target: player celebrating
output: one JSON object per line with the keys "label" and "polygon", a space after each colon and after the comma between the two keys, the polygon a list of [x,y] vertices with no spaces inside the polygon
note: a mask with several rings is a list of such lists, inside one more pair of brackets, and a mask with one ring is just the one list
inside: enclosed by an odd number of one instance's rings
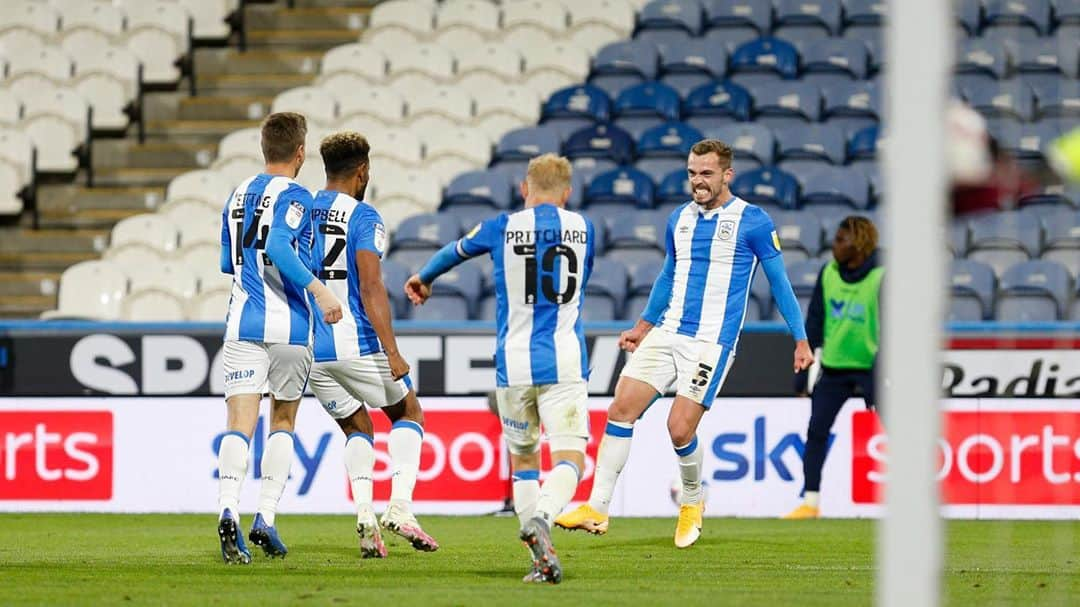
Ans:
{"label": "player celebrating", "polygon": [[687,162],[693,199],[672,212],[666,230],[666,260],[643,313],[634,327],[620,335],[620,347],[632,353],[618,380],[598,458],[590,501],[556,519],[555,524],[566,529],[582,529],[601,535],[608,530],[608,508],[619,475],[629,455],[634,423],[654,401],[674,384],[677,392],[666,422],[679,463],[683,489],[674,545],[686,548],[700,537],[703,508],[701,488],[703,453],[695,434],[701,418],[711,405],[732,363],[756,266],[760,261],[770,282],[772,293],[796,341],[794,364],[796,372],[810,365],[813,359],[803,326],[800,309],[787,277],[773,222],[763,210],[732,195],[728,187],[734,175],[731,146],[717,140],[703,140],[693,145]]}
{"label": "player celebrating", "polygon": [[357,510],[357,528],[362,558],[380,558],[386,555],[372,507],[372,479],[374,460],[372,424],[364,405],[382,409],[392,421],[388,448],[393,468],[391,501],[381,520],[383,526],[409,541],[418,550],[435,551],[439,544],[422,529],[411,512],[412,495],[419,468],[423,431],[423,414],[408,376],[409,366],[399,352],[392,328],[390,305],[381,272],[381,259],[387,244],[385,227],[377,210],[362,200],[369,180],[369,143],[359,133],[345,132],[328,136],[319,147],[328,175],[325,189],[316,193],[313,212],[314,244],[312,252],[313,269],[335,295],[347,302],[341,322],[333,325],[316,320],[314,331],[314,364],[310,379],[313,392],[346,434],[345,462]]}
{"label": "player celebrating", "polygon": [[[570,195],[571,167],[567,159],[549,153],[531,160],[521,189],[526,209],[484,221],[461,239],[444,246],[406,285],[406,292],[413,304],[422,304],[430,295],[433,280],[465,260],[488,252],[495,263],[497,404],[504,436],[511,453],[514,505],[521,523],[520,536],[533,555],[533,570],[523,581],[559,583],[563,574],[550,539],[550,523],[572,498],[584,468],[588,430],[586,381],[588,366],[580,309],[593,263],[594,229],[589,219],[563,208]],[[539,482],[541,422],[549,438],[553,466],[542,486]]]}
{"label": "player celebrating", "polygon": [[268,116],[262,124],[261,145],[266,165],[265,172],[243,181],[230,196],[223,211],[221,261],[222,272],[234,275],[223,349],[228,428],[219,446],[219,516],[218,531],[223,559],[230,563],[249,563],[251,557],[240,533],[238,504],[241,485],[247,470],[249,442],[256,426],[262,393],[271,393],[271,431],[261,463],[262,474],[259,506],[249,537],[270,556],[283,556],[288,552],[275,527],[275,515],[293,457],[293,432],[296,413],[310,369],[311,355],[308,345],[311,329],[310,310],[303,290],[309,291],[327,323],[337,322],[342,316],[341,302],[308,270],[312,232],[309,214],[312,204],[311,194],[294,180],[305,159],[306,119],[298,113],[276,113]]}

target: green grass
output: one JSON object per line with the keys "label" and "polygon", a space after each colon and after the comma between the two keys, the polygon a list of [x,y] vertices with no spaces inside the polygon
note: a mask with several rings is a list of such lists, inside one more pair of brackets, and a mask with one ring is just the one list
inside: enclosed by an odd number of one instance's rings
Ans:
{"label": "green grass", "polygon": [[[347,604],[397,607],[407,605],[621,605],[867,605],[873,601],[874,565],[874,522],[846,520],[801,521],[706,519],[705,534],[691,550],[676,550],[671,541],[674,519],[618,519],[604,538],[557,531],[555,541],[566,572],[562,585],[526,586],[519,581],[528,568],[527,552],[516,539],[516,519],[481,517],[422,517],[425,528],[443,544],[436,554],[419,553],[388,535],[388,559],[360,561],[350,517],[281,515],[277,524],[291,551],[286,560],[269,560],[258,554],[250,566],[226,566],[220,562],[213,515],[0,514],[0,605],[50,604],[291,605]],[[949,522],[944,584],[947,605],[1074,604],[1080,594],[1080,525],[1070,522],[967,522]]]}

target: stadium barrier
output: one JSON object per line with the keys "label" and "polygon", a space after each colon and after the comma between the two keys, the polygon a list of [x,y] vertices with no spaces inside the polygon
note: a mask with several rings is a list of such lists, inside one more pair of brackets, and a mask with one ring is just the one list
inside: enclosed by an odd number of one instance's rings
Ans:
{"label": "stadium barrier", "polygon": [[[224,423],[224,409],[218,397],[49,398],[0,397],[0,511],[211,512],[216,508],[216,454]],[[1080,516],[1080,399],[946,399],[942,404],[946,432],[939,442],[939,474],[944,516],[955,518],[1041,518],[1074,519]],[[704,464],[709,516],[775,517],[797,504],[802,479],[801,460],[810,401],[800,398],[734,398],[718,400],[701,424],[698,439],[706,446]],[[508,462],[500,437],[500,423],[483,397],[434,397],[425,399],[426,429],[415,507],[418,513],[473,514],[495,511],[508,493]],[[888,442],[875,413],[864,410],[860,399],[847,403],[835,423],[822,486],[822,515],[833,517],[877,517]],[[342,461],[343,437],[332,421],[310,397],[299,410],[292,475],[279,511],[283,513],[350,513],[353,508]],[[670,399],[662,399],[652,406],[635,428],[632,452],[611,506],[616,516],[674,516],[673,484],[678,477],[676,459],[667,436],[665,420]],[[604,426],[607,398],[591,398],[591,432],[585,478],[574,499],[585,499],[591,484],[595,454]],[[376,499],[381,509],[389,493],[386,418],[376,412]],[[266,434],[265,416],[259,422],[241,502],[246,513],[257,503],[259,460]]]}

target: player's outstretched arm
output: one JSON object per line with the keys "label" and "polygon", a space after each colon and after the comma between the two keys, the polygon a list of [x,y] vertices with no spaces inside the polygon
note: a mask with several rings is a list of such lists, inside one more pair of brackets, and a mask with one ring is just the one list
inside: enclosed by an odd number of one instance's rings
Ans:
{"label": "player's outstretched arm", "polygon": [[410,369],[399,351],[392,325],[390,302],[382,277],[380,257],[375,253],[367,250],[358,250],[355,255],[356,264],[358,269],[360,290],[365,312],[388,358],[392,375],[396,380],[407,375]]}

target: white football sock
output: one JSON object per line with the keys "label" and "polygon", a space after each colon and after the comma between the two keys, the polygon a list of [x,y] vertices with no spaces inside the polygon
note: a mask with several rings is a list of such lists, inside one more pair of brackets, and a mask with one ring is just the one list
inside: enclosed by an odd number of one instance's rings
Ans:
{"label": "white football sock", "polygon": [[633,430],[633,423],[628,423],[608,421],[598,454],[592,489],[589,500],[589,505],[602,514],[607,514],[617,480],[629,456]]}
{"label": "white football sock", "polygon": [[258,512],[263,518],[267,525],[271,526],[275,524],[276,509],[284,490],[285,485],[288,479],[294,452],[294,438],[292,433],[287,431],[275,431],[270,434],[266,442],[266,447],[261,462],[261,470],[262,474]]}
{"label": "white football sock", "polygon": [[220,442],[218,458],[219,484],[219,511],[223,514],[225,510],[229,509],[233,517],[239,522],[239,497],[242,484],[247,472],[249,449],[249,438],[237,431],[230,431],[225,434]]}
{"label": "white football sock", "polygon": [[400,420],[393,423],[388,442],[388,451],[391,459],[392,473],[392,479],[391,502],[402,503],[406,505],[411,505],[415,485],[419,467],[423,434],[423,429],[418,423],[408,420]]}
{"label": "white football sock", "polygon": [[520,470],[513,473],[513,502],[515,511],[522,527],[532,518],[541,492],[539,480],[539,470]]}
{"label": "white football sock", "polygon": [[580,480],[580,471],[575,463],[564,460],[557,463],[549,473],[540,490],[540,495],[535,510],[535,516],[543,519],[550,526],[552,521],[563,510],[573,497]]}
{"label": "white football sock", "polygon": [[683,446],[675,447],[675,451],[679,458],[680,475],[682,482],[682,493],[681,504],[698,504],[701,500],[701,478],[703,459],[703,451],[699,446],[696,435],[689,444]]}
{"label": "white football sock", "polygon": [[349,435],[345,445],[344,458],[345,466],[349,480],[359,522],[373,511],[373,469],[375,460],[372,437],[365,433],[357,432]]}
{"label": "white football sock", "polygon": [[815,508],[818,508],[820,503],[820,493],[813,491],[806,491],[804,494],[804,501],[805,505]]}

